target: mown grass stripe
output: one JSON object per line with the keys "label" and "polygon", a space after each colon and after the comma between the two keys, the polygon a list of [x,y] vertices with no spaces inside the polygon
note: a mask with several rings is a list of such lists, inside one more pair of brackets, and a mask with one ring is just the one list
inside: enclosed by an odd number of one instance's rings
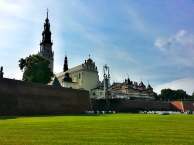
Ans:
{"label": "mown grass stripe", "polygon": [[99,144],[157,144],[194,144],[194,128],[193,130],[194,122],[194,115],[188,115],[184,114],[176,115],[167,115],[145,114],[111,114],[109,115],[92,115],[87,116],[83,115],[69,116],[47,116],[29,117],[25,117],[5,118],[7,117],[0,118],[0,144],[66,144]]}

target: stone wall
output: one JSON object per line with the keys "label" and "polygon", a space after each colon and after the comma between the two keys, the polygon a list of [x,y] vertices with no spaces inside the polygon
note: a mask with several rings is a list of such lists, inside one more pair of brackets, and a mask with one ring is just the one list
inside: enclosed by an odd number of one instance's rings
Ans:
{"label": "stone wall", "polygon": [[[153,110],[172,110],[172,107],[170,102],[165,102],[147,101],[139,101],[127,100],[115,99],[111,100],[110,101],[110,110],[112,110],[122,112],[128,112],[140,110],[148,110],[146,111]],[[101,100],[91,99],[94,111],[95,110],[106,110],[106,99]]]}
{"label": "stone wall", "polygon": [[171,108],[174,110],[184,111],[182,102],[171,102]]}
{"label": "stone wall", "polygon": [[192,102],[184,102],[186,101],[182,102],[183,104],[183,108],[185,112],[187,110],[194,111],[194,101]]}
{"label": "stone wall", "polygon": [[32,83],[15,80],[3,78],[1,78],[0,81],[0,114],[1,116],[12,115],[41,115],[54,114],[52,115],[61,114],[78,114],[82,113],[86,110],[91,110],[91,106],[89,97],[89,93],[88,91],[72,89],[52,86],[49,86],[36,83]]}
{"label": "stone wall", "polygon": [[[20,115],[48,115],[71,114],[83,114],[87,110],[92,110],[89,97],[89,93],[88,91],[72,89],[45,85],[35,83],[31,83],[15,80],[3,78],[0,78],[0,116],[4,116],[13,115],[11,116]],[[128,100],[114,99],[110,101],[110,110],[121,112],[128,112],[140,110],[167,110],[182,111],[181,103],[185,110],[190,110],[194,111],[193,102],[166,102],[144,101],[136,101]],[[106,110],[106,100],[101,100],[91,99],[93,110]]]}

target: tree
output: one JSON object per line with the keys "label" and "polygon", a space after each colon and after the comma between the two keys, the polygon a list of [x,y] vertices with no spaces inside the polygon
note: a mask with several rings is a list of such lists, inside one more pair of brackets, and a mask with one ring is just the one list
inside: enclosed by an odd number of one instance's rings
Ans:
{"label": "tree", "polygon": [[162,98],[162,100],[172,100],[170,101],[177,100],[183,100],[191,98],[190,97],[184,90],[180,89],[176,90],[172,90],[168,88],[169,89],[163,89],[161,90],[161,94],[158,95],[159,98]]}
{"label": "tree", "polygon": [[51,79],[54,75],[49,66],[50,61],[43,57],[38,54],[24,58],[26,59],[21,58],[19,61],[19,64],[20,70],[24,71],[22,80],[24,81],[31,82],[35,82],[43,84],[48,84],[51,80]]}
{"label": "tree", "polygon": [[155,92],[153,92],[154,100],[159,100],[160,99],[157,93]]}

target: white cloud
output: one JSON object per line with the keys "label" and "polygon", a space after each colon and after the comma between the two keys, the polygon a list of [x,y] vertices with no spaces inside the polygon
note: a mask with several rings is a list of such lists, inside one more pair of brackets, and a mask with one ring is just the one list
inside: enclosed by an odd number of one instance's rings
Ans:
{"label": "white cloud", "polygon": [[160,50],[163,51],[167,51],[168,48],[172,49],[176,49],[176,52],[179,47],[181,50],[190,49],[193,51],[194,49],[194,35],[192,34],[191,34],[185,30],[180,30],[177,34],[173,35],[172,36],[168,38],[164,38],[160,37],[156,38],[155,41],[154,45]]}
{"label": "white cloud", "polygon": [[181,45],[186,46],[190,48],[193,48],[194,43],[193,39],[194,41],[194,35],[193,34],[189,34],[187,31],[183,30],[179,31],[179,32],[176,36],[175,34],[176,41],[180,43]]}
{"label": "white cloud", "polygon": [[185,30],[181,30],[176,34],[175,34],[168,38],[165,38],[159,37],[155,39],[155,44],[154,42],[155,47],[159,49],[160,51],[167,52],[164,54],[170,58],[171,58],[172,62],[173,62],[177,65],[181,65],[189,67],[194,67],[194,63],[193,59],[194,53],[194,35],[190,33]]}
{"label": "white cloud", "polygon": [[7,2],[7,4],[5,1],[1,0],[0,3],[0,10],[1,10],[8,12],[12,12],[19,11],[23,8],[22,7],[16,4],[10,3]]}
{"label": "white cloud", "polygon": [[154,91],[159,94],[162,92],[160,92],[161,90],[167,88],[165,89],[169,88],[173,90],[181,89],[185,91],[190,95],[194,92],[194,78],[185,78],[183,79],[177,80],[163,84],[159,85],[155,87],[154,86]]}
{"label": "white cloud", "polygon": [[166,46],[167,42],[164,38],[158,37],[157,39],[156,37],[155,44],[154,45],[160,50],[166,52]]}

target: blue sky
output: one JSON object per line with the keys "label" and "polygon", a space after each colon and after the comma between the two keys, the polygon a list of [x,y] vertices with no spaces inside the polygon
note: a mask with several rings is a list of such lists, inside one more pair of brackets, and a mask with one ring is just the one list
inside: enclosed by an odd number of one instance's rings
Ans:
{"label": "blue sky", "polygon": [[140,82],[141,78],[146,86],[149,81],[155,92],[160,93],[160,90],[165,88],[178,89],[184,89],[189,95],[194,91],[194,0],[170,0],[166,1],[162,0],[113,0],[109,1],[99,0],[92,1],[84,0],[58,0],[54,1],[50,0],[45,0],[41,1],[35,0],[32,1],[28,0],[0,0],[0,66],[4,66],[4,77],[9,78],[22,79],[22,73],[18,66],[18,59],[24,58],[30,54],[36,54],[39,50],[39,44],[42,37],[41,35],[46,17],[47,6],[49,10],[49,18],[51,25],[52,38],[53,42],[54,60],[54,73],[62,72],[65,53],[66,52],[69,63],[69,68],[76,66],[84,62],[91,54],[91,57],[98,67],[100,80],[102,77],[102,71],[103,65],[107,64],[110,68],[111,72],[111,82],[123,82],[127,77],[127,72],[132,81]]}

